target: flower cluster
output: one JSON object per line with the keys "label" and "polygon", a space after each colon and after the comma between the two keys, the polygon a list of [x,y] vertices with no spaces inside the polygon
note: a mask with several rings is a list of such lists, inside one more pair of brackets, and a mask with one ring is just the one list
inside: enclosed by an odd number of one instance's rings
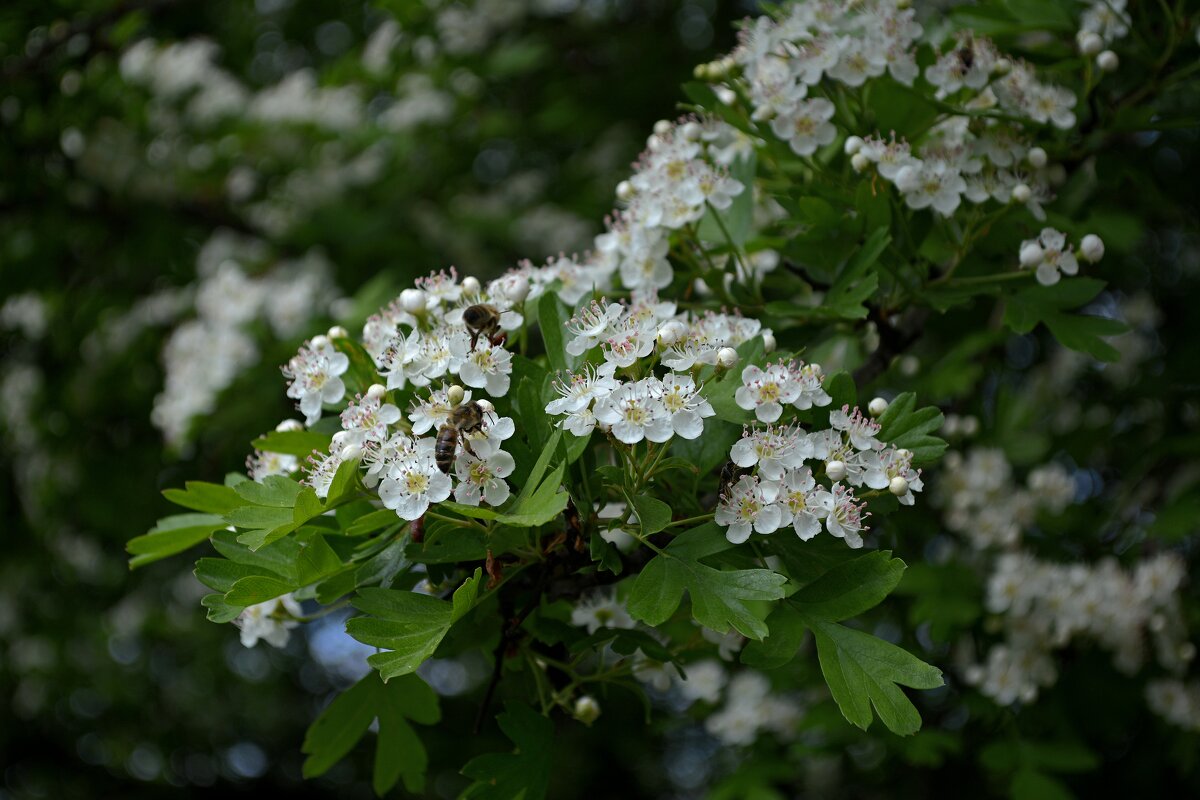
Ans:
{"label": "flower cluster", "polygon": [[[920,471],[912,468],[912,452],[885,445],[876,438],[881,427],[857,410],[844,406],[829,413],[829,428],[808,434],[796,425],[748,429],[730,451],[731,464],[746,472],[722,493],[715,517],[717,523],[728,528],[726,536],[733,543],[746,542],[752,530],[765,535],[790,525],[802,540],[808,541],[819,533],[823,519],[826,531],[854,548],[863,547],[862,531],[866,530],[864,504],[857,501],[853,489],[865,486],[875,490],[888,490],[907,506],[916,502],[913,493],[923,490]],[[832,484],[828,487],[818,484],[811,466],[803,464],[809,459],[822,462],[824,475]]]}
{"label": "flower cluster", "polygon": [[1039,688],[1052,685],[1058,678],[1050,652],[1067,646],[1074,637],[1086,636],[1114,653],[1115,666],[1124,672],[1133,673],[1143,665],[1147,637],[1152,642],[1157,662],[1165,669],[1180,673],[1195,656],[1195,647],[1188,642],[1178,594],[1186,570],[1180,558],[1166,553],[1143,561],[1131,570],[1124,570],[1111,558],[1094,565],[1047,563],[1020,552],[1001,555],[987,586],[987,607],[990,612],[1005,615],[1006,642],[991,647],[984,664],[967,667],[965,676],[999,704],[1035,701]]}
{"label": "flower cluster", "polygon": [[966,537],[976,549],[992,547],[1011,548],[1019,544],[1022,531],[1032,524],[1039,508],[1058,514],[1075,499],[1075,482],[1061,465],[1049,464],[1032,471],[1027,479],[1027,489],[1019,488],[1014,482],[1011,466],[1001,450],[988,448],[975,448],[965,456],[957,452],[947,453],[938,485],[937,499],[944,511],[944,522],[947,528]]}

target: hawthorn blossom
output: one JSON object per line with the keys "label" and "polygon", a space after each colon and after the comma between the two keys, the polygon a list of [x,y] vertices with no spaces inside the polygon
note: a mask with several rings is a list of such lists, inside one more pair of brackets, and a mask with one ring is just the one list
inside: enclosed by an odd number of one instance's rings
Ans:
{"label": "hawthorn blossom", "polygon": [[398,407],[392,404],[383,402],[384,394],[383,387],[377,384],[371,387],[366,396],[359,396],[341,413],[342,430],[348,433],[347,443],[360,445],[367,441],[383,442],[388,436],[388,426],[398,422],[402,415]]}
{"label": "hawthorn blossom", "polygon": [[290,593],[264,602],[246,607],[233,622],[240,630],[240,638],[242,645],[248,648],[254,647],[261,640],[277,648],[284,648],[290,639],[290,630],[300,625],[298,618],[304,615],[298,600]]}
{"label": "hawthorn blossom", "polygon": [[865,504],[856,503],[853,490],[839,483],[834,483],[832,491],[818,490],[812,497],[812,501],[818,510],[818,514],[825,519],[826,530],[833,536],[844,539],[851,548],[857,549],[863,547],[863,540],[860,534],[866,528],[863,519],[870,514],[864,511]]}
{"label": "hawthorn blossom", "polygon": [[411,375],[422,373],[426,365],[421,357],[424,351],[422,337],[418,331],[413,330],[407,336],[400,332],[395,332],[381,351],[374,359],[380,374],[386,378],[386,386],[388,390],[404,389]]}
{"label": "hawthorn blossom", "polygon": [[761,422],[774,422],[780,418],[784,403],[791,403],[799,398],[800,388],[788,366],[782,363],[768,365],[766,371],[754,365],[747,366],[742,373],[743,386],[737,389],[734,400],[741,409],[754,410],[757,418]]}
{"label": "hawthorn blossom", "polygon": [[588,305],[580,308],[576,315],[567,322],[566,328],[575,337],[566,344],[566,352],[571,355],[578,356],[590,350],[614,332],[616,323],[625,312],[624,306],[617,303],[607,303],[603,298],[600,302],[593,301]]}
{"label": "hawthorn blossom", "polygon": [[455,469],[459,482],[454,490],[455,501],[467,505],[478,506],[481,500],[491,506],[498,506],[505,502],[510,495],[510,490],[505,478],[510,475],[515,467],[515,462],[509,453],[501,450],[477,457],[461,451],[456,458]]}
{"label": "hawthorn blossom", "polygon": [[670,284],[674,274],[673,268],[667,258],[669,247],[669,240],[664,236],[653,240],[639,242],[639,246],[629,252],[622,258],[619,270],[622,282],[627,287],[632,289],[645,288],[664,288]]}
{"label": "hawthorn blossom", "polygon": [[255,450],[253,454],[247,458],[247,471],[251,480],[258,482],[269,476],[276,475],[288,475],[299,468],[299,459],[293,455],[264,451]]}
{"label": "hawthorn blossom", "polygon": [[612,376],[612,370],[605,367],[598,369],[586,363],[579,372],[568,372],[565,377],[561,375],[554,380],[551,387],[561,396],[546,405],[545,412],[554,415],[577,412],[590,406],[593,401],[607,396],[619,386],[619,382]]}
{"label": "hawthorn blossom", "polygon": [[840,409],[830,410],[829,421],[832,428],[845,433],[851,444],[857,449],[861,451],[882,449],[883,444],[876,438],[882,427],[876,422],[863,414],[857,406],[852,410],[847,403]]}
{"label": "hawthorn blossom", "polygon": [[864,465],[863,482],[870,488],[879,490],[891,488],[893,479],[900,478],[905,482],[901,486],[907,489],[897,496],[900,503],[909,506],[916,504],[913,493],[922,491],[921,471],[911,468],[912,455],[910,451],[890,447],[882,450],[865,452],[862,457]]}
{"label": "hawthorn blossom", "polygon": [[827,513],[826,509],[815,502],[816,483],[808,466],[786,470],[779,483],[779,493],[777,502],[782,514],[780,527],[791,524],[801,540],[808,541],[815,537],[820,530],[820,521]]}
{"label": "hawthorn blossom", "polygon": [[715,169],[703,162],[693,162],[681,192],[685,201],[693,205],[702,206],[706,203],[716,209],[725,210],[731,206],[734,198],[745,190],[745,185],[732,177],[725,171]]}
{"label": "hawthorn blossom", "polygon": [[703,431],[703,419],[715,416],[715,411],[709,402],[699,394],[699,390],[691,376],[678,374],[672,372],[664,376],[661,381],[654,380],[652,390],[657,391],[675,434],[689,440],[697,439]]}
{"label": "hawthorn blossom", "polygon": [[792,402],[793,406],[800,410],[806,410],[815,406],[819,407],[828,405],[832,402],[832,398],[823,388],[824,375],[820,364],[802,364],[797,368],[792,368],[792,375],[798,388],[797,397]]}
{"label": "hawthorn blossom", "polygon": [[771,534],[781,526],[782,514],[779,506],[774,503],[777,487],[770,483],[762,484],[755,476],[743,476],[727,493],[722,496],[716,510],[714,519],[717,524],[727,528],[726,537],[731,543],[740,544],[748,540],[752,529],[761,534]]}
{"label": "hawthorn blossom", "polygon": [[500,345],[494,345],[481,337],[473,350],[469,349],[469,340],[466,344],[465,356],[458,372],[460,378],[466,386],[481,388],[485,387],[492,397],[502,397],[508,392],[510,385],[510,377],[512,370],[512,355]]}
{"label": "hawthorn blossom", "polygon": [[895,178],[895,185],[904,194],[907,205],[914,209],[922,209],[931,206],[945,217],[953,214],[960,204],[962,195],[966,189],[966,183],[959,172],[945,161],[934,159],[906,166],[898,171]]}
{"label": "hawthorn blossom", "polygon": [[730,450],[730,459],[738,466],[744,468],[758,467],[759,475],[768,480],[779,480],[787,469],[799,466],[805,457],[812,453],[804,432],[797,426],[784,426],[779,428],[769,425],[764,429],[744,429],[743,436]]}
{"label": "hawthorn blossom", "polygon": [[344,460],[341,454],[340,448],[334,447],[332,452],[324,454],[315,450],[308,460],[307,475],[303,482],[312,488],[318,498],[325,498],[331,486],[333,478]]}
{"label": "hawthorn blossom", "polygon": [[624,603],[618,600],[613,593],[602,590],[596,590],[582,598],[571,614],[571,621],[574,625],[587,628],[590,635],[602,628],[633,629],[637,624],[629,614]]}
{"label": "hawthorn blossom", "polygon": [[400,518],[411,521],[423,516],[431,504],[445,501],[451,493],[452,482],[449,476],[442,473],[435,462],[432,438],[419,442],[417,448],[404,454],[394,465],[389,476],[379,484],[378,493],[385,507],[394,510]]}
{"label": "hawthorn blossom", "polygon": [[771,127],[776,136],[787,141],[792,150],[798,155],[805,156],[811,155],[820,147],[830,144],[837,136],[836,128],[830,121],[836,112],[833,103],[824,98],[814,98],[799,102],[793,108],[781,113],[772,120]]}
{"label": "hawthorn blossom", "polygon": [[306,415],[306,425],[311,425],[320,419],[323,404],[339,403],[345,393],[345,385],[341,377],[349,367],[348,355],[337,351],[327,337],[319,336],[306,343],[294,357],[281,370],[289,381],[287,397],[299,400],[299,410]]}
{"label": "hawthorn blossom", "polygon": [[1044,228],[1035,239],[1026,240],[1021,243],[1019,254],[1021,265],[1026,268],[1034,268],[1037,282],[1046,286],[1054,285],[1060,280],[1061,274],[1072,276],[1078,273],[1078,261],[1064,234],[1052,228]]}
{"label": "hawthorn blossom", "polygon": [[612,433],[618,440],[627,444],[634,444],[645,439],[654,442],[666,442],[674,433],[671,417],[660,398],[655,395],[647,380],[634,383],[625,383],[608,396],[596,402],[594,412],[596,420],[611,427]]}
{"label": "hawthorn blossom", "polygon": [[[412,433],[419,436],[431,430],[437,430],[448,421],[450,413],[453,407],[447,398],[448,386],[432,391],[428,400],[417,401],[409,411],[408,418],[412,424]],[[462,403],[470,403],[472,395],[471,390],[466,390],[463,396]]]}

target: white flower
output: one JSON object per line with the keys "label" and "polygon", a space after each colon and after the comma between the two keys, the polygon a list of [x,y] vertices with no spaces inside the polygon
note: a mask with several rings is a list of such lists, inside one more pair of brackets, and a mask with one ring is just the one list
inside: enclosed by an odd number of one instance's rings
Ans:
{"label": "white flower", "polygon": [[368,441],[382,442],[388,438],[388,426],[399,421],[402,415],[398,407],[389,403],[383,403],[383,392],[370,392],[364,397],[360,396],[341,413],[342,430],[348,433],[347,443],[361,445]]}
{"label": "white flower", "polygon": [[719,702],[722,690],[727,682],[727,677],[723,665],[718,661],[711,659],[708,659],[686,665],[686,677],[678,683],[679,689],[683,696],[690,701],[700,700],[713,705]]}
{"label": "white flower", "polygon": [[833,536],[844,539],[851,548],[859,549],[864,545],[860,532],[866,529],[862,518],[869,515],[863,511],[864,504],[856,504],[853,490],[836,482],[830,491],[818,490],[812,497],[812,501],[820,511],[820,515],[826,520],[826,530]]}
{"label": "white flower", "polygon": [[847,37],[842,41],[840,58],[835,66],[827,71],[829,76],[850,86],[860,86],[869,78],[882,75],[888,64],[886,51],[867,39],[854,39]]}
{"label": "white flower", "polygon": [[771,127],[776,136],[789,142],[791,148],[797,155],[808,156],[815,152],[818,148],[829,144],[836,138],[837,132],[835,126],[830,122],[835,112],[834,104],[825,98],[816,98],[802,101],[786,112],[779,114],[771,123]]}
{"label": "white flower", "polygon": [[325,336],[319,336],[309,341],[282,369],[284,376],[290,380],[286,396],[299,400],[299,408],[305,415],[307,425],[311,425],[320,419],[323,404],[340,402],[345,393],[345,385],[340,376],[349,368],[349,359],[346,354],[337,351]]}
{"label": "white flower", "polygon": [[1050,228],[1044,228],[1036,239],[1023,241],[1019,251],[1019,258],[1023,267],[1035,268],[1038,283],[1046,286],[1055,285],[1060,279],[1060,274],[1075,275],[1078,271],[1078,262],[1071,248],[1067,243],[1065,234]]}
{"label": "white flower", "polygon": [[659,390],[661,402],[670,418],[671,425],[675,433],[685,439],[693,440],[699,437],[703,431],[703,419],[714,416],[715,411],[707,400],[699,395],[699,390],[691,376],[672,373],[665,375],[661,381],[652,384],[652,388]]}
{"label": "white flower", "polygon": [[621,259],[620,272],[622,283],[630,289],[645,288],[664,288],[670,284],[674,273],[667,256],[670,241],[665,237],[660,237],[650,241],[640,241],[637,246]]}
{"label": "white flower", "polygon": [[816,484],[809,467],[805,466],[797,469],[791,469],[786,472],[780,482],[779,495],[777,501],[783,512],[780,527],[791,523],[796,533],[802,540],[807,541],[816,536],[820,529],[820,521],[828,511],[815,502],[815,490]]}
{"label": "white flower", "polygon": [[785,364],[769,364],[765,371],[754,365],[746,366],[742,373],[743,386],[735,392],[735,401],[739,407],[746,410],[754,410],[757,418],[761,422],[774,422],[781,416],[783,404],[795,402],[800,394],[800,388],[794,378],[792,372]]}
{"label": "white flower", "polygon": [[786,470],[800,465],[805,457],[812,454],[807,438],[799,427],[785,426],[777,429],[769,425],[764,429],[744,430],[743,437],[731,447],[730,458],[738,467],[747,468],[758,466],[759,474],[767,480],[778,481]]}
{"label": "white flower", "polygon": [[618,440],[627,444],[635,444],[644,438],[654,442],[665,442],[674,434],[671,419],[661,399],[655,395],[650,384],[646,380],[634,383],[625,383],[608,396],[596,402],[594,412],[596,420],[611,427],[612,433]]}
{"label": "white flower", "polygon": [[607,369],[612,370],[630,367],[639,359],[649,356],[654,350],[656,339],[656,330],[652,319],[640,319],[631,315],[621,320],[615,331],[604,341],[602,349]]}
{"label": "white flower", "polygon": [[389,390],[404,389],[411,374],[422,374],[425,365],[422,360],[423,348],[420,333],[414,330],[406,336],[400,332],[395,333],[375,358],[375,362],[382,376],[386,377],[386,385]]}
{"label": "white flower", "polygon": [[465,357],[459,368],[459,376],[465,385],[478,388],[486,387],[489,394],[494,397],[504,396],[509,391],[512,368],[512,355],[500,345],[494,345],[481,337],[473,350],[469,350],[469,341],[466,342]]}
{"label": "white flower", "polygon": [[587,363],[580,372],[568,373],[566,377],[558,376],[551,386],[560,397],[547,404],[544,412],[555,415],[577,412],[589,407],[593,401],[605,397],[618,388],[619,383],[612,375],[612,370],[603,367],[599,370]]}
{"label": "white flower", "polygon": [[505,478],[512,473],[515,463],[511,455],[501,450],[478,458],[465,452],[460,452],[456,458],[455,469],[459,482],[454,491],[455,501],[466,505],[479,506],[481,498],[490,506],[498,506],[505,502],[510,495],[510,490]]}
{"label": "white flower", "polygon": [[296,618],[303,616],[302,608],[290,593],[280,597],[247,607],[239,615],[233,622],[240,630],[241,643],[247,648],[254,647],[260,639],[277,648],[283,648],[290,639],[290,630],[301,624]]}
{"label": "white flower", "polygon": [[682,195],[687,202],[696,205],[702,206],[706,203],[719,210],[723,210],[731,207],[734,197],[745,191],[745,186],[739,181],[731,177],[727,172],[714,169],[705,162],[694,162],[682,189]]}
{"label": "white flower", "polygon": [[499,451],[504,441],[510,438],[515,432],[515,423],[511,417],[499,417],[493,409],[485,412],[483,425],[480,430],[462,434],[463,438],[469,442],[472,450],[481,458]]}
{"label": "white flower", "polygon": [[857,406],[852,411],[848,405],[843,405],[842,409],[835,409],[830,411],[829,419],[831,427],[846,434],[851,444],[860,451],[881,449],[884,445],[875,438],[882,428],[878,423],[863,414]]}
{"label": "white flower", "polygon": [[820,364],[814,363],[792,368],[792,375],[798,388],[798,395],[792,403],[797,409],[806,410],[815,406],[819,407],[829,405],[833,400],[822,386],[824,375]]}
{"label": "white flower", "polygon": [[[901,504],[910,506],[915,504],[914,492],[920,492],[923,488],[920,470],[914,470],[911,465],[912,455],[910,451],[890,447],[879,451],[869,451],[862,454],[862,462],[864,469],[862,479],[868,487],[876,490],[889,489],[903,490],[898,493],[898,499]],[[897,478],[904,483],[894,482]]]}
{"label": "white flower", "polygon": [[593,301],[588,305],[581,308],[566,324],[566,329],[575,336],[565,347],[568,354],[579,356],[596,346],[616,330],[616,322],[624,315],[625,307],[617,303],[608,303],[603,299],[599,302]]}
{"label": "white flower", "polygon": [[689,332],[667,350],[663,352],[660,358],[662,364],[670,369],[678,371],[687,371],[699,364],[715,365],[720,348],[707,336],[693,332]]}
{"label": "white flower", "polygon": [[333,452],[322,454],[315,451],[309,458],[308,474],[303,482],[313,489],[318,498],[326,498],[334,476],[344,460],[340,448],[332,447]]}
{"label": "white flower", "polygon": [[390,476],[380,483],[378,493],[385,507],[394,510],[401,519],[415,520],[424,515],[431,503],[443,502],[451,493],[452,482],[448,475],[442,473],[435,462],[433,450],[433,440],[427,439],[420,442],[415,450],[407,453],[394,465]]}
{"label": "white flower", "polygon": [[778,506],[774,504],[777,488],[774,484],[760,484],[758,478],[744,475],[720,500],[715,513],[715,522],[722,527],[727,527],[726,537],[731,543],[739,544],[748,540],[752,529],[761,534],[770,534],[780,527],[782,515]]}
{"label": "white flower", "polygon": [[921,209],[931,206],[945,217],[953,214],[960,204],[962,195],[966,190],[966,183],[958,171],[946,162],[934,159],[903,167],[895,176],[895,185],[905,196],[906,203],[913,209]]}
{"label": "white flower", "polygon": [[247,471],[250,479],[259,482],[270,475],[288,475],[299,468],[299,459],[293,455],[257,450],[247,460]]}
{"label": "white flower", "polygon": [[602,628],[633,629],[636,625],[623,603],[616,599],[615,595],[610,592],[598,590],[584,597],[572,611],[571,620],[574,625],[587,628],[589,635]]}
{"label": "white flower", "polygon": [[593,409],[585,408],[578,411],[572,412],[559,422],[560,427],[576,436],[582,437],[590,435],[595,428],[597,421]]}

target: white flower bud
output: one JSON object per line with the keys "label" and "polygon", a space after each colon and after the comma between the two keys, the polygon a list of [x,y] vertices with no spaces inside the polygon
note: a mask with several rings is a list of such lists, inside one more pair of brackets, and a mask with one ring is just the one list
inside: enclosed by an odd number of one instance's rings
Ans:
{"label": "white flower bud", "polygon": [[342,449],[340,454],[343,461],[351,461],[358,458],[362,453],[362,447],[358,444],[349,444]]}
{"label": "white flower bud", "polygon": [[311,345],[313,349],[321,349],[329,345],[330,341],[328,337],[324,335],[319,335],[311,338]]}
{"label": "white flower bud", "polygon": [[726,105],[731,105],[736,101],[737,97],[736,93],[731,88],[724,86],[715,87],[715,93],[720,101],[721,102]]}
{"label": "white flower bud", "polygon": [[872,162],[865,154],[858,152],[851,157],[851,166],[855,171],[860,173],[864,171],[870,166]]}
{"label": "white flower bud", "polygon": [[646,148],[651,151],[657,151],[663,144],[662,138],[655,134],[651,134],[646,141]]}
{"label": "white flower bud", "polygon": [[386,387],[380,384],[372,384],[368,389],[366,393],[366,399],[374,401],[382,400],[386,393]]}
{"label": "white flower bud", "polygon": [[769,354],[775,351],[777,344],[776,339],[772,332],[768,329],[764,329],[762,333],[762,337],[764,345],[764,352]]}
{"label": "white flower bud", "polygon": [[328,330],[327,333],[328,338],[333,339],[342,339],[349,338],[349,333],[343,326],[335,325]]}
{"label": "white flower bud", "polygon": [[874,417],[877,417],[881,415],[885,412],[889,405],[888,401],[881,397],[874,397],[868,405],[869,414]]}
{"label": "white flower bud", "polygon": [[845,140],[844,147],[844,153],[849,156],[852,156],[859,152],[865,141],[860,137],[856,135],[852,135]]}
{"label": "white flower bud", "polygon": [[657,337],[658,341],[664,348],[673,346],[683,338],[686,332],[686,327],[680,320],[672,319],[666,322],[658,328]]}
{"label": "white flower bud", "polygon": [[304,429],[304,425],[300,421],[292,419],[282,420],[276,427],[275,430],[279,432],[283,432],[300,431]]}
{"label": "white flower bud", "polygon": [[1048,156],[1045,150],[1040,147],[1032,147],[1027,154],[1027,160],[1030,165],[1036,169],[1042,169],[1048,162]]}
{"label": "white flower bud", "polygon": [[723,347],[718,350],[717,357],[717,366],[721,369],[730,369],[737,365],[739,359],[736,350],[730,347]]}
{"label": "white flower bud", "polygon": [[450,386],[447,390],[447,401],[451,407],[456,407],[462,402],[465,394],[463,387],[456,384]]}
{"label": "white flower bud", "polygon": [[1012,63],[1010,59],[1002,57],[995,62],[992,68],[992,74],[998,76],[1007,75],[1012,69]]}
{"label": "white flower bud", "polygon": [[480,294],[482,288],[479,280],[473,276],[469,276],[464,278],[461,284],[461,287],[464,294],[472,296]]}
{"label": "white flower bud", "polygon": [[906,460],[911,459],[913,455],[911,451],[906,448],[899,448],[896,452],[896,457],[902,460]]}
{"label": "white flower bud", "polygon": [[530,291],[530,283],[526,280],[522,279],[506,287],[505,294],[513,304],[518,304],[523,303],[528,296]]}
{"label": "white flower bud", "polygon": [[1022,267],[1033,267],[1041,263],[1045,255],[1042,247],[1036,241],[1032,241],[1020,247],[1019,256],[1019,261]]}
{"label": "white flower bud", "polygon": [[344,431],[339,431],[332,436],[330,452],[340,450],[345,447],[349,436],[348,432]]}
{"label": "white flower bud", "polygon": [[847,468],[845,463],[840,460],[833,460],[826,463],[825,468],[826,474],[832,481],[839,481],[844,479],[847,474]]}
{"label": "white flower bud", "polygon": [[693,73],[694,77],[699,80],[706,81],[709,79],[709,65],[706,63],[702,63],[695,66]]}
{"label": "white flower bud", "polygon": [[653,125],[653,132],[657,135],[664,136],[672,130],[672,126],[670,122],[661,118]]}
{"label": "white flower bud", "polygon": [[1096,60],[1096,65],[1101,71],[1108,72],[1113,72],[1117,70],[1119,66],[1119,59],[1116,53],[1111,50],[1106,50],[1097,55]]}
{"label": "white flower bud", "polygon": [[1079,253],[1085,260],[1095,263],[1102,259],[1105,253],[1105,246],[1102,239],[1097,234],[1086,234],[1081,241]]}
{"label": "white flower bud", "polygon": [[573,714],[575,718],[586,725],[590,725],[601,715],[601,708],[596,699],[589,695],[583,695],[578,698],[575,703],[573,709]]}
{"label": "white flower bud", "polygon": [[1103,49],[1104,43],[1102,38],[1094,32],[1090,31],[1080,31],[1077,35],[1077,43],[1079,51],[1082,55],[1089,56],[1096,55]]}
{"label": "white flower bud", "polygon": [[702,126],[698,123],[694,121],[689,121],[682,126],[682,133],[685,139],[689,141],[695,141],[699,140],[702,133]]}
{"label": "white flower bud", "polygon": [[623,201],[627,201],[632,198],[635,193],[635,190],[631,183],[627,180],[623,180],[616,186],[616,194],[618,198]]}
{"label": "white flower bud", "polygon": [[966,416],[961,419],[959,429],[961,434],[966,437],[974,436],[979,431],[979,420],[974,416]]}
{"label": "white flower bud", "polygon": [[1030,187],[1023,183],[1018,183],[1012,190],[1012,199],[1019,203],[1024,203],[1029,201],[1032,196],[1032,191]]}
{"label": "white flower bud", "polygon": [[909,483],[904,477],[897,475],[890,480],[888,488],[891,493],[898,497],[906,495],[909,490]]}
{"label": "white flower bud", "polygon": [[494,412],[495,408],[493,404],[486,399],[482,398],[476,401],[476,402],[485,413],[489,413]]}
{"label": "white flower bud", "polygon": [[423,290],[414,288],[410,288],[402,291],[400,295],[400,304],[403,310],[411,314],[417,314],[422,313],[426,310],[427,296]]}

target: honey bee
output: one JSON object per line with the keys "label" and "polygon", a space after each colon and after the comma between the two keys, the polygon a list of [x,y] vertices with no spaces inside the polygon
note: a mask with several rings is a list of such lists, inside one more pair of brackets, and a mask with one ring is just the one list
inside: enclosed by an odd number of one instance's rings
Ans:
{"label": "honey bee", "polygon": [[718,498],[723,497],[738,481],[742,476],[748,474],[749,470],[738,466],[732,461],[727,461],[721,469],[718,488]]}
{"label": "honey bee", "polygon": [[478,338],[485,334],[491,343],[499,331],[501,312],[495,307],[489,304],[480,303],[467,307],[462,313],[463,322],[472,335],[471,342],[471,349],[474,350]]}
{"label": "honey bee", "polygon": [[491,404],[486,399],[456,405],[450,412],[446,423],[439,428],[435,446],[435,460],[440,470],[449,475],[460,441],[466,452],[475,456],[465,435],[483,430],[487,413],[493,410]]}

